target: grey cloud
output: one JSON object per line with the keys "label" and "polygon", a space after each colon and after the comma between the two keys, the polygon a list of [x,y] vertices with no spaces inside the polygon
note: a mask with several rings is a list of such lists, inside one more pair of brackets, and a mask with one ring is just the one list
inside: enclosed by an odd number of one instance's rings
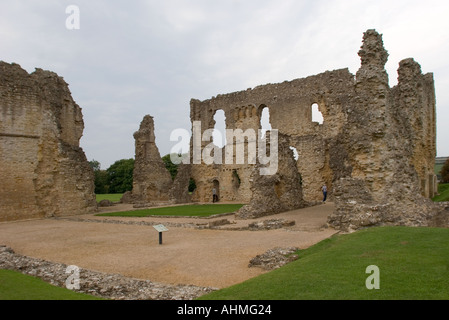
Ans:
{"label": "grey cloud", "polygon": [[[435,72],[439,121],[438,132],[438,152],[440,156],[449,155],[449,145],[443,140],[449,133],[449,128],[441,124],[448,116],[449,92],[444,88],[449,81],[449,71],[447,67],[449,20],[438,20],[449,8],[449,3],[442,1],[378,1],[367,4],[361,1],[335,0],[304,1],[288,0],[271,1],[251,0],[196,1],[178,0],[150,1],[44,1],[17,0],[0,3],[0,42],[2,46],[1,60],[18,63],[31,72],[36,67],[55,71],[68,82],[74,99],[83,109],[86,130],[81,142],[88,158],[99,160],[104,169],[118,159],[135,157],[133,135],[144,115],[150,114],[155,117],[156,139],[162,154],[168,153],[174,144],[169,141],[170,132],[177,128],[190,129],[189,102],[191,98],[206,99],[217,94],[241,90],[270,82],[274,83],[346,67],[355,74],[360,64],[357,54],[364,30],[374,28],[384,34],[385,45],[391,56],[387,66],[391,84],[395,83],[398,60],[417,54],[416,60],[423,65],[423,72]],[[69,31],[65,27],[65,7],[70,4],[79,5],[81,17],[81,29]],[[417,41],[409,30],[423,40]],[[427,51],[421,43],[433,49]]]}

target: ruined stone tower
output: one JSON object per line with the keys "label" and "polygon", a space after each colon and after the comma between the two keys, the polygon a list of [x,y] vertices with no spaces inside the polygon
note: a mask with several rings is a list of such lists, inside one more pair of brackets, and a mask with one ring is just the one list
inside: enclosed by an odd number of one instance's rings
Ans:
{"label": "ruined stone tower", "polygon": [[346,110],[346,129],[339,134],[340,156],[344,157],[347,169],[342,177],[334,182],[334,192],[337,211],[328,219],[332,226],[347,229],[356,229],[360,227],[383,224],[408,225],[424,225],[433,213],[433,205],[429,198],[433,197],[436,191],[436,178],[434,172],[434,163],[436,154],[435,97],[433,74],[422,75],[420,66],[412,59],[406,59],[400,62],[398,72],[398,85],[390,89],[386,72],[384,68],[388,55],[384,48],[381,36],[373,30],[368,30],[364,36],[364,43],[359,53],[362,63],[361,67],[357,73],[352,106]]}
{"label": "ruined stone tower", "polygon": [[18,65],[0,62],[0,180],[0,221],[4,221],[90,213],[97,209],[94,191],[94,177],[93,172],[79,143],[84,127],[81,109],[73,100],[67,85],[63,79],[54,73],[38,69],[30,75]]}
{"label": "ruined stone tower", "polygon": [[155,142],[154,127],[154,120],[150,115],[146,115],[142,121],[139,130],[134,133],[135,143],[135,162],[133,180],[133,193],[134,202],[144,204],[168,201],[170,200],[170,189],[173,183],[170,174],[166,168]]}
{"label": "ruined stone tower", "polygon": [[191,199],[188,189],[191,168],[189,165],[179,164],[176,176],[173,180],[171,175],[165,166],[155,142],[154,125],[154,121],[152,116],[146,115],[141,122],[139,130],[134,133],[135,145],[135,163],[133,175],[133,189],[131,193],[127,195],[129,202],[133,202],[135,207],[153,206],[162,204],[173,203],[189,203]]}

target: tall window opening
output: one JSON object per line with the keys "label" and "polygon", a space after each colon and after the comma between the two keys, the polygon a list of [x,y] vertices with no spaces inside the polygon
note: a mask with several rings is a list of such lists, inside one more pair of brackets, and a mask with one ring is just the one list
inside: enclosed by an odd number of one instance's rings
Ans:
{"label": "tall window opening", "polygon": [[214,118],[215,124],[212,137],[213,137],[213,143],[220,148],[224,147],[226,143],[226,120],[225,113],[223,110],[219,110],[215,112]]}
{"label": "tall window opening", "polygon": [[320,124],[320,125],[324,123],[324,119],[322,114],[319,109],[319,107],[317,103],[314,103],[311,108],[312,108],[312,122],[316,122]]}
{"label": "tall window opening", "polygon": [[261,114],[261,118],[260,122],[262,133],[262,137],[265,137],[266,130],[267,131],[273,130],[270,122],[270,117],[269,108],[265,106],[264,105]]}

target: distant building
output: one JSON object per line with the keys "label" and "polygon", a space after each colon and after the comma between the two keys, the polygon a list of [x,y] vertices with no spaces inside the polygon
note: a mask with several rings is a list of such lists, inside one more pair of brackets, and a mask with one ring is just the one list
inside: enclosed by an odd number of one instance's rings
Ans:
{"label": "distant building", "polygon": [[440,165],[438,164],[444,165],[444,164],[449,158],[449,157],[436,157],[435,162],[436,165]]}

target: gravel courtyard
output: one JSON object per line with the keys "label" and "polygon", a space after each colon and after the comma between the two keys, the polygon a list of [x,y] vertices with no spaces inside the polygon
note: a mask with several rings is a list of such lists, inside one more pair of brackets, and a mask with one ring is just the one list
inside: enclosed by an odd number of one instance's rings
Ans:
{"label": "gravel courtyard", "polygon": [[[336,233],[333,229],[324,228],[327,217],[333,210],[332,202],[325,204],[253,220],[235,220],[233,215],[210,219],[153,217],[143,218],[99,217],[93,215],[73,216],[55,219],[46,219],[4,223],[0,223],[0,244],[12,248],[17,254],[106,273],[118,274],[127,277],[174,285],[182,284],[218,288],[228,287],[268,271],[258,268],[248,268],[249,261],[256,256],[274,248],[296,247],[304,249]],[[274,219],[284,219],[290,221],[295,221],[295,225],[273,230],[250,231],[246,228],[250,223]],[[159,244],[158,233],[151,225],[160,223],[168,227],[169,231],[163,233],[163,245]],[[213,228],[201,228],[210,222],[226,219],[231,223]],[[124,205],[118,205],[108,209],[102,208],[102,212],[130,209]]]}

